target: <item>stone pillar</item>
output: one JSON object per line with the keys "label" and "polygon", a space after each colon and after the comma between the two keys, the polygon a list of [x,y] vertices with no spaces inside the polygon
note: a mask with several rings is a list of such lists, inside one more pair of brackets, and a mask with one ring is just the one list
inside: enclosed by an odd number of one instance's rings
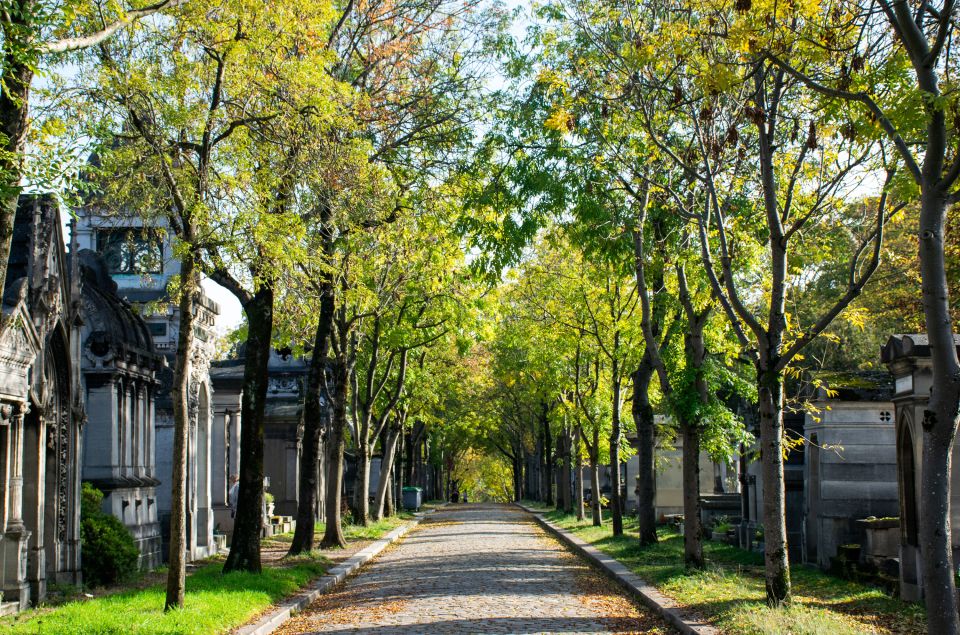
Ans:
{"label": "stone pillar", "polygon": [[46,429],[45,418],[41,416],[32,416],[23,424],[23,487],[22,491],[23,509],[23,522],[30,534],[27,552],[27,574],[31,595],[36,603],[46,596],[46,571],[45,526],[47,467]]}
{"label": "stone pillar", "polygon": [[230,475],[239,474],[240,456],[240,436],[242,423],[239,412],[233,412],[231,415],[230,427],[229,456],[229,469]]}
{"label": "stone pillar", "polygon": [[24,525],[22,509],[23,461],[23,415],[25,407],[20,405],[4,428],[4,445],[1,449],[5,455],[5,468],[6,482],[0,484],[4,486],[4,500],[6,511],[6,528],[0,539],[0,587],[5,601],[18,601],[20,611],[26,609],[30,601],[30,590],[27,578],[28,544],[31,533]]}
{"label": "stone pillar", "polygon": [[120,429],[121,415],[116,384],[111,380],[96,385],[88,379],[85,408],[88,415],[83,464],[84,478],[92,480],[103,479],[118,479],[120,475]]}
{"label": "stone pillar", "polygon": [[227,446],[228,441],[227,436],[229,428],[229,414],[221,411],[215,411],[212,416],[212,429],[210,437],[211,492],[211,503],[216,508],[222,508],[226,506],[227,500],[227,492],[229,485]]}

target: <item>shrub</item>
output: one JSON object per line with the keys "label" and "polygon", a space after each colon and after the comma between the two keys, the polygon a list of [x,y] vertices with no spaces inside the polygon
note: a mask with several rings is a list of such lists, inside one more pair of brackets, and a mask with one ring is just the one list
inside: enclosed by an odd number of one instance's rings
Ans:
{"label": "shrub", "polygon": [[120,520],[111,515],[103,513],[100,507],[104,494],[88,483],[83,483],[81,503],[81,525],[82,571],[85,584],[92,586],[100,586],[118,583],[127,579],[136,571],[139,552],[132,537]]}

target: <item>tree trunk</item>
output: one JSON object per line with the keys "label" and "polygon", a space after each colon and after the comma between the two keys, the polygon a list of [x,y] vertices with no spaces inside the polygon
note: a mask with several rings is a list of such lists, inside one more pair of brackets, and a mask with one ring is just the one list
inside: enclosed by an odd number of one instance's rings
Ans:
{"label": "tree trunk", "polygon": [[[687,567],[702,569],[705,565],[703,553],[703,530],[700,513],[700,445],[701,415],[698,414],[695,420],[684,420],[678,416],[683,438],[683,491],[685,526],[685,563]],[[688,325],[684,344],[687,366],[694,374],[694,387],[696,397],[705,408],[709,403],[709,388],[702,368],[706,357],[706,348],[703,334],[709,313],[696,314],[686,284],[686,277],[682,270],[677,273],[680,280],[680,292],[687,316]]]}
{"label": "tree trunk", "polygon": [[387,428],[386,438],[386,442],[383,446],[381,465],[373,517],[374,520],[379,520],[384,517],[385,506],[388,500],[390,477],[393,471],[399,438],[402,433],[401,429],[396,429],[392,426]]}
{"label": "tree trunk", "polygon": [[950,513],[952,466],[952,452],[960,409],[960,370],[954,340],[945,266],[944,239],[946,200],[937,187],[930,185],[925,160],[921,202],[919,254],[921,267],[923,308],[930,345],[933,380],[931,393],[922,424],[924,434],[921,477],[919,538],[928,626],[929,633],[960,633],[954,563],[952,556],[952,535]]}
{"label": "tree trunk", "polygon": [[582,429],[578,426],[575,432],[575,441],[574,446],[576,454],[575,457],[575,491],[576,517],[579,522],[585,519],[584,505],[583,472],[583,464],[581,442]]}
{"label": "tree trunk", "polygon": [[172,472],[169,559],[165,605],[165,609],[182,608],[184,603],[186,551],[186,474],[188,458],[187,439],[189,420],[189,398],[192,350],[194,339],[194,295],[198,286],[195,261],[192,252],[187,251],[181,259],[181,277],[183,286],[179,300],[179,332],[172,390],[174,422],[174,440]]}
{"label": "tree trunk", "polygon": [[522,468],[520,459],[515,456],[512,460],[514,481],[514,499],[517,503],[522,500]]}
{"label": "tree trunk", "polygon": [[[11,247],[14,223],[20,193],[23,168],[23,157],[28,126],[30,89],[33,75],[31,67],[24,58],[29,47],[15,35],[16,41],[5,42],[4,70],[0,89],[0,131],[3,143],[3,153],[0,157],[0,223],[0,289],[4,288]],[[27,16],[11,15],[11,21],[17,22]],[[7,33],[5,39],[11,37],[11,33]],[[19,51],[13,50],[20,47]]]}
{"label": "tree trunk", "polygon": [[241,411],[241,433],[238,500],[231,548],[223,568],[224,573],[237,570],[261,572],[260,551],[261,534],[263,529],[264,435],[264,410],[267,391],[269,358],[271,350],[273,326],[274,290],[271,283],[263,283],[244,308],[248,325]]}
{"label": "tree trunk", "polygon": [[[307,380],[303,414],[303,441],[300,459],[300,475],[298,485],[298,504],[295,532],[288,555],[295,555],[313,550],[315,533],[314,529],[318,497],[318,465],[320,458],[322,432],[325,414],[329,413],[330,398],[326,384],[327,358],[330,350],[335,308],[335,291],[333,277],[326,273],[320,281],[320,312]],[[327,225],[330,213],[329,205],[322,208],[324,252],[328,259],[332,258],[333,241]]]}
{"label": "tree trunk", "polygon": [[655,424],[653,409],[649,399],[649,390],[654,370],[649,354],[645,353],[638,368],[633,374],[633,393],[632,412],[637,432],[639,469],[637,486],[639,533],[639,540],[641,545],[655,544],[658,540],[656,530]]}
{"label": "tree trunk", "polygon": [[399,439],[399,448],[396,454],[398,458],[395,463],[395,468],[392,492],[393,507],[402,511],[402,491],[405,484],[405,468],[404,461],[406,454],[406,449],[407,435],[401,431]]}
{"label": "tree trunk", "polygon": [[763,489],[763,519],[765,550],[765,574],[768,605],[777,606],[789,601],[790,591],[790,580],[785,513],[784,465],[782,451],[783,421],[783,392],[782,377],[775,373],[767,372],[761,374],[759,383],[761,464]]}
{"label": "tree trunk", "polygon": [[590,453],[591,482],[592,496],[592,520],[594,526],[602,526],[602,509],[599,476],[600,472],[599,467],[599,430],[596,426],[593,431],[593,446]]}
{"label": "tree trunk", "polygon": [[357,456],[357,468],[354,487],[353,518],[353,524],[366,527],[369,523],[369,498],[371,463],[371,458],[369,446],[365,441],[359,441],[356,448]]}
{"label": "tree trunk", "polygon": [[334,384],[333,411],[328,446],[328,470],[326,478],[326,503],[327,517],[325,525],[325,532],[320,544],[321,549],[342,548],[347,545],[342,530],[342,513],[341,504],[342,498],[346,421],[346,409],[348,394],[349,371],[346,358],[346,350],[337,355],[334,367]]}
{"label": "tree trunk", "polygon": [[612,426],[609,440],[610,446],[611,493],[610,502],[612,521],[612,536],[619,536],[623,534],[623,527],[621,487],[621,468],[619,454],[619,448],[621,433],[620,409],[621,405],[621,385],[618,361],[613,359],[613,371],[612,386],[613,390],[612,415]]}
{"label": "tree trunk", "polygon": [[543,464],[542,478],[544,498],[544,502],[548,505],[553,505],[553,471],[552,438],[549,423],[548,405],[544,402],[542,406],[541,421],[543,441],[543,455],[544,459]]}
{"label": "tree trunk", "polygon": [[561,466],[559,480],[557,487],[557,507],[559,511],[569,514],[573,512],[573,495],[571,482],[572,472],[572,429],[568,424],[564,426],[558,441],[558,448],[560,455]]}
{"label": "tree trunk", "polygon": [[700,448],[700,438],[697,426],[682,422],[681,427],[683,445],[682,452],[682,463],[684,523],[684,559],[686,566],[693,568],[700,569],[704,567],[703,544],[703,530],[700,515],[700,492],[699,488],[700,470],[699,462]]}

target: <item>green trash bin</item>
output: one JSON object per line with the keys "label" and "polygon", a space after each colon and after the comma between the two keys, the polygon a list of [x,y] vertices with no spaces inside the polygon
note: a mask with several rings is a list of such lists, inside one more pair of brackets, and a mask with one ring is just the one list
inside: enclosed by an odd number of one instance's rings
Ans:
{"label": "green trash bin", "polygon": [[419,511],[422,504],[422,489],[418,487],[413,487],[409,486],[402,489],[402,495],[403,505],[406,510]]}

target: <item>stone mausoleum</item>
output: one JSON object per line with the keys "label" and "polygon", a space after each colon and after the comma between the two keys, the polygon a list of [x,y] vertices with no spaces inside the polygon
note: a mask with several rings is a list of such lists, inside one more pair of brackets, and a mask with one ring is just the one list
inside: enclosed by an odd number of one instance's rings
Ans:
{"label": "stone mausoleum", "polygon": [[[922,469],[923,432],[921,428],[924,410],[928,402],[932,384],[932,366],[928,337],[924,334],[900,334],[891,336],[882,350],[882,359],[894,377],[894,392],[897,476],[899,488],[900,524],[900,592],[904,599],[919,601],[923,597],[922,576],[919,541],[919,500]],[[956,563],[960,554],[960,471],[956,467],[960,458],[960,444],[953,444],[953,471],[951,475],[951,523],[953,556]],[[960,350],[960,336],[954,334],[954,343]]]}
{"label": "stone mausoleum", "polygon": [[117,293],[117,286],[110,276],[104,259],[94,251],[83,249],[77,255],[81,281],[81,358],[82,382],[88,420],[85,430],[83,448],[83,480],[88,481],[104,493],[103,509],[120,519],[132,534],[140,552],[140,567],[146,570],[161,565],[161,531],[158,513],[155,422],[155,404],[163,358],[156,352],[146,323]]}
{"label": "stone mausoleum", "polygon": [[65,250],[60,209],[55,197],[44,195],[21,195],[17,211],[3,297],[0,327],[0,587],[4,610],[17,610],[44,600],[48,584],[75,584],[80,582],[79,505],[80,477],[80,448],[84,419],[77,361],[79,319],[75,276],[71,276]]}
{"label": "stone mausoleum", "polygon": [[[104,261],[106,272],[117,286],[115,293],[141,315],[155,352],[167,362],[159,366],[155,378],[159,382],[153,389],[153,433],[147,440],[156,458],[153,473],[149,477],[136,474],[135,479],[155,479],[155,503],[149,503],[150,495],[139,496],[147,507],[155,505],[156,511],[138,517],[147,520],[155,513],[163,532],[162,546],[168,544],[174,425],[170,392],[179,328],[179,312],[176,304],[170,301],[167,287],[179,271],[179,261],[173,254],[173,232],[163,224],[149,223],[135,211],[128,214],[107,213],[94,202],[78,210],[73,227],[76,249],[96,252]],[[213,455],[212,448],[223,448],[212,439],[213,418],[212,391],[209,369],[215,342],[214,322],[221,309],[200,290],[196,298],[195,346],[192,352],[187,488],[187,554],[189,559],[199,559],[215,553],[219,550],[214,537],[213,464],[222,466],[226,458],[223,454]],[[131,410],[138,401],[125,385],[116,398],[123,401],[123,421],[135,420],[137,414]],[[141,466],[129,465],[133,472],[142,471]],[[131,488],[141,487],[136,480],[129,483]],[[120,516],[127,524],[130,516]]]}
{"label": "stone mausoleum", "polygon": [[843,544],[867,544],[864,519],[896,517],[899,512],[891,377],[885,370],[872,372],[818,373],[811,402],[816,411],[806,413],[804,428],[805,437],[803,551],[804,560],[828,569]]}

